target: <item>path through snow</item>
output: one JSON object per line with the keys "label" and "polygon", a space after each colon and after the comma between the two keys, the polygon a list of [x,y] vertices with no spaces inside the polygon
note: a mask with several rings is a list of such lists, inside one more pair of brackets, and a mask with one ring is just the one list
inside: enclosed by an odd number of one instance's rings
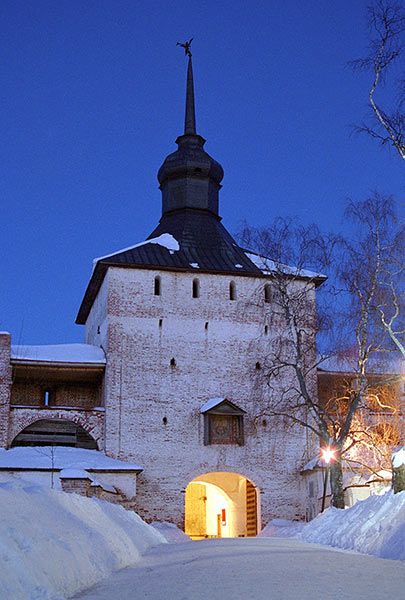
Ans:
{"label": "path through snow", "polygon": [[353,552],[337,550],[307,543],[295,539],[277,538],[252,538],[248,539],[228,538],[185,543],[167,544],[155,547],[146,553],[135,568],[127,568],[113,574],[105,581],[74,597],[83,600],[110,600],[115,597],[124,600],[247,600],[312,600],[316,599],[329,600],[382,600],[390,598],[404,598],[405,564],[400,561],[386,560]]}

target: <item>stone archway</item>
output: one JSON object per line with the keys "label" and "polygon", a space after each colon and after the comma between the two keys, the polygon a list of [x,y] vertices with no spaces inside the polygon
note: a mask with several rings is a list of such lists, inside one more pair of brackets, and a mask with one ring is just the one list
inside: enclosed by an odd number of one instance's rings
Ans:
{"label": "stone archway", "polygon": [[96,440],[81,426],[75,422],[63,419],[41,419],[30,424],[17,434],[11,443],[11,447],[20,446],[65,446],[90,449],[98,450],[98,446]]}
{"label": "stone archway", "polygon": [[260,530],[260,506],[258,490],[255,484],[241,474],[230,472],[211,472],[197,477],[190,482],[186,488],[185,501],[185,533],[194,539],[198,539],[214,537],[254,537]]}

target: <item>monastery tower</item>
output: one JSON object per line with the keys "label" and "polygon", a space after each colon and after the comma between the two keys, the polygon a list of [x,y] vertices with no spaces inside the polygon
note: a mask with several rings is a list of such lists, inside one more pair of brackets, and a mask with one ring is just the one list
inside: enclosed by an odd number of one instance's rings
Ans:
{"label": "monastery tower", "polygon": [[190,55],[188,62],[184,134],[177,138],[178,149],[167,157],[158,172],[162,201],[162,214],[159,224],[145,242],[98,259],[77,317],[77,323],[85,324],[85,343],[103,347],[107,360],[104,387],[105,419],[104,447],[109,456],[138,463],[144,468],[137,485],[137,511],[146,520],[167,520],[177,524],[193,535],[254,535],[260,526],[260,515],[266,523],[271,517],[305,518],[304,500],[300,491],[299,471],[305,448],[305,434],[301,428],[285,428],[282,423],[256,418],[260,413],[267,390],[261,369],[266,353],[266,344],[272,335],[279,335],[279,326],[272,314],[272,305],[264,291],[269,279],[261,270],[258,256],[242,250],[220,222],[218,197],[223,173],[222,166],[204,151],[205,140],[196,132],[192,62]]}

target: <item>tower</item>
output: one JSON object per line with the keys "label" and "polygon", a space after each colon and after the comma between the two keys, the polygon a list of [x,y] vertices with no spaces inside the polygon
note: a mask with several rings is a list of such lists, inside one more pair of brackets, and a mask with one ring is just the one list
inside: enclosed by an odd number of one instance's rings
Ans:
{"label": "tower", "polygon": [[217,523],[208,525],[208,509],[200,509],[200,523],[189,522],[189,527],[210,527],[230,535],[253,535],[260,521],[260,510],[265,520],[275,516],[303,517],[304,511],[297,475],[305,444],[303,431],[292,430],[287,434],[282,424],[270,431],[266,421],[256,422],[267,390],[261,369],[266,352],[266,342],[279,326],[271,320],[271,304],[264,296],[269,274],[262,271],[257,256],[242,249],[223,226],[219,214],[219,194],[223,173],[222,166],[204,151],[204,138],[197,134],[192,63],[190,55],[188,61],[184,133],[177,138],[178,149],[167,156],[158,172],[162,201],[162,214],[158,225],[145,241],[97,260],[77,318],[77,323],[85,324],[85,342],[103,347],[107,358],[104,386],[105,420],[105,450],[110,456],[139,463],[143,468],[137,487],[137,511],[146,519],[171,521],[184,526],[185,494],[191,504],[204,497],[213,505],[223,496],[227,504]]}

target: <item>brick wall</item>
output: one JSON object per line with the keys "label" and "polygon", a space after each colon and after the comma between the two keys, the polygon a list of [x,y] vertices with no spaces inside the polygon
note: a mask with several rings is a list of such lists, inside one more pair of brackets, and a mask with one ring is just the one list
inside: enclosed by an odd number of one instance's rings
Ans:
{"label": "brick wall", "polygon": [[74,493],[85,496],[89,496],[89,493],[91,482],[90,478],[80,478],[82,479],[74,478],[61,478],[61,486],[63,491],[67,493]]}
{"label": "brick wall", "polygon": [[[305,496],[302,492],[299,471],[306,446],[305,432],[301,428],[289,427],[279,419],[267,419],[255,424],[255,418],[270,399],[268,390],[261,371],[255,364],[265,362],[267,342],[273,336],[279,335],[282,325],[269,304],[263,301],[264,280],[248,277],[215,275],[199,273],[180,273],[134,269],[109,268],[108,294],[103,293],[108,312],[107,362],[105,384],[106,428],[106,451],[110,456],[138,462],[145,469],[138,479],[137,506],[140,514],[147,520],[168,520],[182,526],[184,518],[184,489],[193,478],[208,472],[225,471],[239,473],[249,479],[260,488],[263,523],[274,517],[305,518]],[[204,446],[203,421],[200,411],[202,404],[212,397],[226,397],[245,411],[245,446]],[[200,282],[200,298],[191,298],[192,281],[197,276]],[[161,276],[161,296],[153,296],[155,275]],[[229,300],[229,284],[232,278],[236,287],[236,301]],[[90,334],[94,327],[86,330],[86,342],[98,343]],[[309,299],[314,307],[314,291]],[[90,312],[89,323],[95,322]]]}
{"label": "brick wall", "polygon": [[61,406],[90,408],[101,405],[101,384],[82,384],[84,383],[58,384],[53,381],[49,382],[42,380],[38,382],[30,380],[31,381],[17,381],[13,384],[11,392],[11,405],[36,406],[44,406],[44,390],[50,391],[49,400],[49,404],[53,406]]}
{"label": "brick wall", "polygon": [[24,428],[38,420],[45,419],[62,419],[74,422],[81,426],[96,440],[99,450],[104,450],[104,411],[90,410],[83,411],[58,408],[30,408],[11,408],[9,419],[9,428],[7,445],[9,446],[18,433],[20,433]]}
{"label": "brick wall", "polygon": [[8,432],[9,426],[9,416],[10,394],[12,379],[12,371],[10,362],[11,344],[11,336],[7,333],[0,333],[0,447],[7,447]]}

